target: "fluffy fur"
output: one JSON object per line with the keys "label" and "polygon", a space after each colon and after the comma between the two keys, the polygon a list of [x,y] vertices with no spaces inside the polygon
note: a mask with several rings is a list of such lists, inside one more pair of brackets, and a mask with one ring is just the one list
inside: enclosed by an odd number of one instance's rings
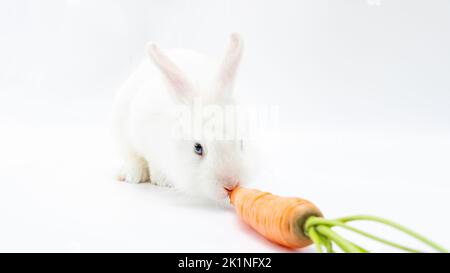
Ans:
{"label": "fluffy fur", "polygon": [[[177,121],[173,114],[179,106],[192,107],[195,100],[207,105],[230,106],[235,104],[232,94],[233,86],[241,58],[243,46],[241,37],[237,34],[232,34],[226,53],[221,62],[218,63],[199,53],[185,49],[162,50],[152,43],[147,45],[148,58],[140,66],[127,80],[116,97],[114,108],[114,131],[124,162],[118,178],[131,183],[150,181],[155,184],[171,186],[196,196],[202,196],[221,201],[227,197],[227,189],[232,189],[244,180],[245,169],[242,140],[237,138],[229,140],[209,139],[203,137],[199,139],[189,138],[174,138],[172,134]],[[204,147],[204,155],[200,156],[194,152],[194,145],[198,142]],[[203,122],[207,122],[206,117]]]}

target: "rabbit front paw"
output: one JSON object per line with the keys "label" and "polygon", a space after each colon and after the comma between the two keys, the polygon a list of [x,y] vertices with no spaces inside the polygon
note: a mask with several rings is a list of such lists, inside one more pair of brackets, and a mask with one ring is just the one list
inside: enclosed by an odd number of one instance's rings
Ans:
{"label": "rabbit front paw", "polygon": [[137,183],[146,182],[150,180],[149,170],[147,162],[143,159],[139,158],[135,158],[131,159],[128,159],[123,166],[117,175],[117,179],[125,182],[137,184]]}

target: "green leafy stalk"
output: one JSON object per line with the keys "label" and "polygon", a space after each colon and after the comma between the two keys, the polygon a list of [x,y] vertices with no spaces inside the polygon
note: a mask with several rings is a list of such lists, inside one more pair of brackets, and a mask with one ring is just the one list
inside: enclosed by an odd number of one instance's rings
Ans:
{"label": "green leafy stalk", "polygon": [[322,242],[321,238],[318,234],[315,228],[310,228],[308,231],[308,235],[314,243],[316,247],[316,249],[318,253],[322,253],[323,251],[322,246]]}
{"label": "green leafy stalk", "polygon": [[386,245],[409,252],[421,252],[421,251],[384,239],[361,230],[348,225],[348,222],[363,220],[377,222],[394,228],[420,241],[434,249],[440,252],[447,252],[446,249],[421,235],[407,228],[389,220],[379,217],[364,215],[358,215],[354,216],[344,217],[332,220],[313,216],[308,219],[305,224],[304,229],[306,233],[312,240],[315,244],[318,252],[322,252],[324,246],[328,253],[333,252],[332,245],[334,242],[343,252],[365,253],[369,251],[342,237],[332,230],[333,227],[340,227],[379,242]]}

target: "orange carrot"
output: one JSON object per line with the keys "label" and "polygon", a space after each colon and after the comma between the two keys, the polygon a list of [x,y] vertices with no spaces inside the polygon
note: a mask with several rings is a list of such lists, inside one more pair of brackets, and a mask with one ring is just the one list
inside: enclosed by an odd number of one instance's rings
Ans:
{"label": "orange carrot", "polygon": [[257,190],[238,187],[230,193],[230,199],[231,203],[235,208],[239,216],[249,225],[258,232],[271,241],[286,247],[293,248],[300,248],[310,245],[312,242],[309,237],[305,234],[304,226],[307,219],[311,216],[323,217],[321,211],[313,204],[306,200],[298,198],[287,198],[278,196]]}
{"label": "orange carrot", "polygon": [[324,247],[327,252],[335,252],[334,246],[338,246],[342,251],[347,252],[365,253],[370,251],[344,238],[332,230],[333,227],[339,227],[366,237],[383,244],[408,252],[422,252],[419,250],[384,239],[361,230],[348,224],[349,222],[358,221],[368,221],[375,222],[389,226],[412,237],[439,252],[448,252],[445,248],[417,233],[401,225],[389,220],[379,217],[367,215],[360,215],[350,216],[333,219],[324,219],[319,209],[313,204],[306,200],[298,198],[287,198],[274,195],[257,190],[238,187],[230,192],[230,200],[241,219],[266,238],[271,241],[283,246],[291,248],[301,248],[314,243],[318,252],[322,252]]}

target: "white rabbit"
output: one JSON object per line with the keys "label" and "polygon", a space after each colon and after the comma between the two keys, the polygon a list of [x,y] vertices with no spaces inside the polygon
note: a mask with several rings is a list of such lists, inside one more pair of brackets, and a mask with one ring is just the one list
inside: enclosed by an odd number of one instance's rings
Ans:
{"label": "white rabbit", "polygon": [[[181,105],[192,107],[196,99],[206,104],[223,106],[234,105],[232,93],[233,85],[242,55],[243,45],[241,37],[237,34],[233,34],[222,62],[215,62],[203,55],[189,50],[176,49],[163,51],[153,44],[146,45],[149,57],[130,77],[117,95],[114,107],[114,130],[125,163],[119,174],[119,179],[132,183],[150,181],[155,184],[172,186],[182,191],[216,200],[226,200],[227,192],[242,183],[245,172],[242,139],[225,140],[204,138],[175,138],[171,135],[177,121],[172,112]],[[201,122],[207,122],[206,118]]]}

